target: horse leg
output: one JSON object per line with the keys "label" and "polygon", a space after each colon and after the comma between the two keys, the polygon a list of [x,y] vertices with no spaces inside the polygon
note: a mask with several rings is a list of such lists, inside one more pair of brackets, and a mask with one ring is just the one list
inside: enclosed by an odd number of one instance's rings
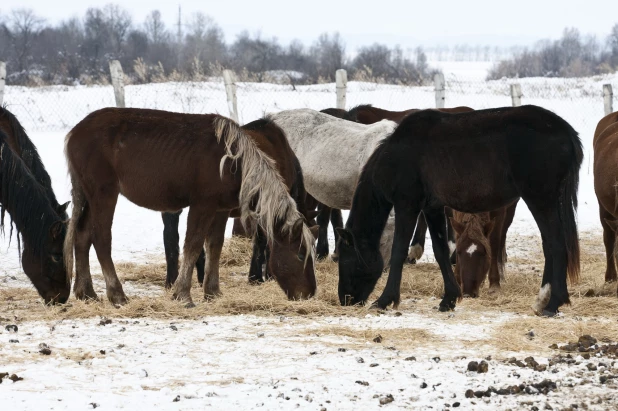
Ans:
{"label": "horse leg", "polygon": [[205,272],[206,276],[203,286],[204,294],[204,298],[208,300],[221,295],[219,284],[219,265],[220,257],[224,241],[225,230],[229,213],[227,212],[218,212],[209,227],[207,236],[204,243],[204,247],[207,253]]}
{"label": "horse leg", "polygon": [[606,220],[613,221],[616,219],[599,203],[600,217],[601,224],[603,228],[603,237],[606,253],[606,259],[607,263],[606,266],[605,281],[608,282],[616,281],[617,277],[615,262],[615,254],[616,233],[612,227]]}
{"label": "horse leg", "polygon": [[89,261],[89,252],[92,245],[92,237],[89,206],[87,203],[80,219],[77,225],[75,236],[75,242],[74,246],[75,252],[75,262],[76,276],[74,286],[74,293],[76,298],[80,300],[94,299],[98,299],[93,287]]}
{"label": "horse leg", "polygon": [[501,254],[504,252],[504,246],[502,242],[503,232],[503,226],[505,222],[506,215],[506,211],[505,207],[490,213],[490,217],[494,219],[494,226],[488,238],[491,252],[491,260],[489,272],[489,293],[496,293],[500,291],[500,281],[504,278],[503,271],[504,268],[503,263],[504,259]]}
{"label": "horse leg", "polygon": [[427,229],[427,225],[424,213],[422,211],[418,217],[416,224],[416,228],[412,242],[410,246],[408,257],[408,263],[415,264],[422,257],[424,250]]}
{"label": "horse leg", "polygon": [[430,209],[424,211],[431,237],[434,254],[442,273],[444,284],[445,294],[439,306],[440,311],[445,311],[454,310],[457,300],[461,298],[461,291],[454,274],[450,260],[450,252],[447,240],[447,232],[446,215],[443,209]]}
{"label": "horse leg", "polygon": [[331,209],[331,224],[333,228],[335,240],[335,249],[333,254],[331,258],[334,262],[338,262],[339,254],[338,244],[339,236],[338,232],[335,228],[343,228],[344,226],[343,222],[342,213],[340,209]]}
{"label": "horse leg", "polygon": [[249,284],[258,284],[264,282],[263,273],[263,268],[266,258],[265,254],[266,252],[267,240],[265,234],[261,228],[257,226],[256,234],[254,240],[252,257],[250,265],[249,278]]}
{"label": "horse leg", "polygon": [[[506,238],[508,230],[513,222],[516,210],[517,205],[519,200],[516,200],[512,205],[507,206],[505,220],[503,226],[503,230],[501,238],[501,245],[502,249],[503,263],[506,263],[507,259],[506,244]],[[504,270],[502,270],[501,275],[501,280],[504,280]]]}
{"label": "horse leg", "polygon": [[[449,255],[451,265],[456,265],[456,237],[455,232],[453,228],[450,223],[450,219],[446,218],[448,239]],[[452,209],[445,207],[445,211],[446,217],[452,217]]]}
{"label": "horse leg", "polygon": [[119,192],[117,187],[108,186],[107,190],[101,191],[96,193],[93,199],[88,201],[90,206],[92,227],[93,227],[93,243],[102,271],[106,284],[106,292],[109,301],[117,305],[122,305],[127,303],[127,299],[117,275],[111,255],[112,251],[112,223]]}
{"label": "horse leg", "polygon": [[240,218],[234,218],[232,234],[232,236],[247,237],[248,237],[248,235],[246,231],[241,222]]}
{"label": "horse leg", "polygon": [[175,213],[169,213],[165,212],[161,214],[164,225],[164,229],[163,234],[165,254],[167,267],[167,273],[166,277],[165,288],[168,289],[174,284],[178,275],[179,240],[178,228],[180,215],[182,211]]}
{"label": "horse leg", "polygon": [[556,206],[540,204],[536,204],[532,201],[526,201],[527,204],[536,221],[542,236],[543,244],[543,251],[546,259],[541,289],[537,298],[537,302],[533,308],[537,315],[553,316],[558,312],[558,308],[564,304],[569,302],[567,283],[567,259],[566,240],[563,231],[558,211]]}
{"label": "horse leg", "polygon": [[[181,300],[186,302],[188,308],[193,306],[190,292],[193,268],[199,256],[203,249],[205,238],[209,228],[217,213],[215,212],[216,208],[204,206],[200,207],[192,206],[189,210],[187,222],[187,228],[183,252],[183,259],[178,278],[176,280],[173,287],[173,299]],[[208,281],[204,281],[204,288]]]}
{"label": "horse leg", "polygon": [[398,307],[400,300],[400,291],[403,265],[407,256],[408,249],[414,230],[415,223],[418,219],[419,211],[410,210],[406,205],[402,206],[395,205],[395,228],[391,255],[390,268],[386,286],[381,295],[373,305],[379,308],[384,309],[393,303],[394,309]]}
{"label": "horse leg", "polygon": [[317,223],[319,227],[318,235],[318,239],[316,249],[317,259],[322,260],[329,256],[328,230],[329,222],[331,215],[331,208],[325,205],[321,204],[319,208],[320,208],[317,218]]}

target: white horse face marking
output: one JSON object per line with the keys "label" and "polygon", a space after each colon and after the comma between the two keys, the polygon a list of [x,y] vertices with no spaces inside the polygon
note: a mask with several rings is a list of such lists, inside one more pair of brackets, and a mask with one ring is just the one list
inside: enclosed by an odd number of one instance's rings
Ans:
{"label": "white horse face marking", "polygon": [[472,255],[478,248],[478,246],[474,243],[472,243],[468,248],[466,251],[469,255]]}

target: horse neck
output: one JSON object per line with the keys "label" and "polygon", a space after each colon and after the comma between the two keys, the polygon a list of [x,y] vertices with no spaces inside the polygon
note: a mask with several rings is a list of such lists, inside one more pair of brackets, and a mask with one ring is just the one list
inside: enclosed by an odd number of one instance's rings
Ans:
{"label": "horse neck", "polygon": [[12,222],[25,242],[36,252],[42,252],[44,242],[54,223],[61,220],[52,206],[45,190],[36,180],[20,158],[16,156],[3,139],[0,148],[0,177],[1,185],[0,190],[1,196],[0,201],[3,213],[8,210]]}
{"label": "horse neck", "polygon": [[36,148],[26,133],[23,127],[18,121],[13,114],[4,109],[2,111],[2,128],[5,132],[6,137],[6,142],[18,157],[21,158],[25,165],[30,171],[36,180],[43,188],[53,207],[57,209],[59,205],[52,188],[51,179],[44,166]]}
{"label": "horse neck", "polygon": [[391,210],[392,206],[384,197],[377,187],[371,182],[367,175],[368,173],[363,171],[359,180],[354,196],[348,219],[345,227],[353,233],[356,240],[369,246],[370,248],[378,250],[382,234]]}

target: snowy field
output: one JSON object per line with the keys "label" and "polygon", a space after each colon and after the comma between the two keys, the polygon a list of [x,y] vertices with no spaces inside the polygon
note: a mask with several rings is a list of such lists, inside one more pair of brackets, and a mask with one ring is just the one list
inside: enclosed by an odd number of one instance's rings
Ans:
{"label": "snowy field", "polygon": [[[199,304],[199,314],[164,314],[160,311],[135,316],[122,308],[115,311],[106,304],[91,316],[79,312],[81,304],[71,301],[68,309],[42,307],[19,265],[15,242],[6,237],[0,242],[0,371],[16,375],[24,380],[0,379],[1,409],[112,409],[117,408],[212,409],[303,409],[320,410],[397,408],[410,409],[564,409],[576,405],[597,409],[616,409],[618,403],[617,378],[600,379],[618,374],[615,354],[574,352],[571,359],[555,359],[568,352],[548,348],[552,344],[562,345],[595,331],[599,346],[618,340],[618,306],[614,286],[603,288],[604,256],[591,168],[592,133],[603,112],[601,84],[612,83],[618,90],[618,75],[586,79],[522,79],[523,102],[543,106],[564,117],[580,133],[586,156],[581,170],[579,222],[585,245],[582,260],[592,288],[605,290],[598,298],[577,300],[561,319],[539,319],[506,298],[501,309],[495,300],[463,301],[452,314],[435,312],[441,282],[429,245],[419,267],[407,266],[404,275],[404,300],[398,311],[370,312],[365,309],[332,307],[334,313],[299,315],[293,303],[281,312],[259,310],[233,315],[209,314],[208,303]],[[71,199],[62,145],[65,133],[90,111],[114,104],[112,87],[58,87],[35,89],[7,87],[4,103],[17,115],[38,148],[60,203]],[[116,211],[113,229],[113,260],[141,265],[163,259],[162,224],[160,214],[136,207],[121,197]],[[210,83],[157,84],[126,87],[128,105],[188,112],[228,112],[222,81]],[[242,122],[249,122],[267,112],[304,107],[321,109],[335,105],[334,84],[297,87],[239,83],[238,102]],[[487,63],[441,63],[447,79],[447,106],[467,105],[478,109],[510,105],[509,86],[514,80],[483,82]],[[537,226],[522,202],[509,233],[507,279],[512,271],[538,286],[541,261]],[[365,103],[391,109],[434,106],[433,87],[414,88],[351,82],[348,91],[348,106]],[[165,299],[169,298],[159,285],[127,282],[124,287],[130,297]],[[437,285],[429,292],[418,292],[411,281],[418,269],[429,270]],[[548,368],[545,372],[508,363],[510,357],[523,361],[529,356]],[[245,279],[231,272],[242,268],[230,268],[230,278],[223,276],[223,305],[228,290]],[[317,298],[327,302],[336,291],[336,282],[323,283]],[[466,371],[471,360],[488,362],[488,373]],[[499,395],[497,390],[524,383],[523,394]],[[613,309],[586,311],[588,300]],[[95,274],[95,289],[101,296],[105,292],[101,276]],[[549,379],[556,385],[545,395],[539,383]],[[94,273],[98,273],[98,263],[92,249],[91,258]],[[532,304],[534,294],[523,296],[524,307]],[[39,344],[47,344],[52,354],[43,356]],[[24,307],[32,308],[40,318],[25,315]],[[333,263],[321,263],[318,270],[332,270]],[[102,315],[109,317],[112,323],[100,326]],[[466,399],[469,388],[482,394]],[[379,334],[385,337],[383,342],[373,342]],[[181,239],[186,228],[181,218]]]}

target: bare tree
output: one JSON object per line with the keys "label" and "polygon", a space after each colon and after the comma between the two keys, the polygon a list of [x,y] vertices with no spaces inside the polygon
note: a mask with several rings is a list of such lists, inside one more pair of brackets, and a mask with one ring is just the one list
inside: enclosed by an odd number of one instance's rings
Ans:
{"label": "bare tree", "polygon": [[45,20],[35,15],[33,9],[14,9],[8,19],[8,26],[4,26],[5,35],[9,39],[14,57],[14,62],[18,71],[24,71],[28,68],[29,60],[32,56],[31,52],[36,40],[44,26]]}
{"label": "bare tree", "polygon": [[130,30],[132,23],[132,19],[128,11],[115,4],[109,4],[104,7],[104,11],[107,21],[108,28],[113,50],[118,56],[122,54],[122,48]]}
{"label": "bare tree", "polygon": [[344,68],[345,60],[345,45],[338,32],[330,36],[326,33],[322,33],[312,47],[310,52],[311,56],[315,59],[317,67],[316,77],[321,77],[330,80],[334,80],[334,74],[337,69]]}
{"label": "bare tree", "polygon": [[153,10],[146,18],[144,25],[145,30],[147,35],[150,42],[154,44],[158,44],[169,40],[169,34],[166,29],[160,13],[158,10]]}

